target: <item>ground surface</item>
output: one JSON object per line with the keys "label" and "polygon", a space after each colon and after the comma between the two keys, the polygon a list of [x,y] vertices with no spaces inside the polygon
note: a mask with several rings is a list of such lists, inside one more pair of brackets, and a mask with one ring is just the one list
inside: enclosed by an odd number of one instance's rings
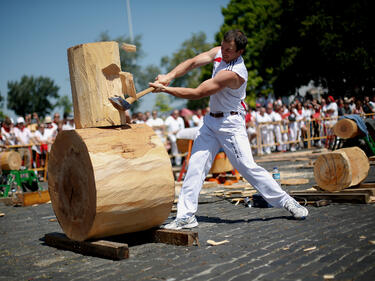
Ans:
{"label": "ground surface", "polygon": [[[130,259],[115,261],[78,254],[70,251],[59,250],[44,244],[43,239],[45,234],[53,232],[62,232],[58,222],[54,221],[54,214],[51,203],[32,207],[11,207],[0,204],[0,213],[4,213],[5,217],[0,217],[0,280],[325,280],[375,280],[375,204],[333,204],[323,207],[308,207],[310,215],[305,221],[297,221],[291,218],[285,210],[273,208],[249,208],[241,204],[235,205],[226,200],[202,194],[197,217],[200,224],[197,229],[201,246],[186,247],[152,243],[130,246]],[[266,158],[257,158],[259,164],[270,171],[275,164],[279,167],[281,174],[308,177],[310,183],[302,186],[289,186],[286,190],[310,188],[314,183],[312,168],[303,168],[312,161],[297,155],[289,161],[280,161],[280,157],[270,162],[260,162]],[[210,246],[207,242],[208,238],[215,241],[229,240],[228,243],[218,246]],[[373,181],[375,177],[373,165],[368,180]]]}

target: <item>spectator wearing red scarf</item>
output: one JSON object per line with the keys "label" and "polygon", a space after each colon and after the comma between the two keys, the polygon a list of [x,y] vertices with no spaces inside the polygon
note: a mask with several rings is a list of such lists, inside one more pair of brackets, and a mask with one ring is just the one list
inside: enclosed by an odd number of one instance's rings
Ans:
{"label": "spectator wearing red scarf", "polygon": [[[18,117],[17,120],[17,125],[14,129],[14,131],[18,145],[27,145],[31,144],[32,135],[29,129],[25,127],[25,121],[23,117]],[[25,168],[30,168],[31,166],[31,152],[29,147],[22,147],[18,148],[18,152],[19,152],[23,161],[23,166],[27,167]]]}
{"label": "spectator wearing red scarf", "polygon": [[6,117],[2,125],[1,130],[1,137],[4,145],[15,145],[16,143],[16,137],[15,137],[13,125],[11,119],[8,117]]}

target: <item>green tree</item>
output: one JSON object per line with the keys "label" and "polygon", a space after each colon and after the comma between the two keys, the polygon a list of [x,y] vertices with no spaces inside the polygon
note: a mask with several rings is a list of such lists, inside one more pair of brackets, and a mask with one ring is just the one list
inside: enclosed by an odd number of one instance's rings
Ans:
{"label": "green tree", "polygon": [[66,95],[62,95],[64,96],[60,96],[60,97],[55,105],[55,107],[59,107],[63,109],[63,111],[64,115],[68,115],[72,113],[73,111],[73,106],[72,102],[68,96]]}
{"label": "green tree", "polygon": [[8,82],[8,91],[7,98],[8,108],[12,109],[18,115],[23,116],[27,113],[37,112],[39,116],[44,116],[50,113],[54,109],[54,105],[52,104],[51,99],[56,99],[60,97],[58,93],[59,87],[54,84],[54,81],[47,77],[36,77],[23,75],[20,82],[14,81]]}
{"label": "green tree", "polygon": [[4,119],[5,117],[5,116],[2,110],[4,103],[4,99],[0,91],[0,109],[1,107],[0,114],[0,119]]}
{"label": "green tree", "polygon": [[248,95],[254,98],[256,94],[267,94],[273,91],[276,96],[293,94],[301,86],[313,81],[317,84],[327,87],[333,95],[342,95],[346,93],[369,93],[374,91],[374,79],[375,67],[374,62],[375,42],[373,36],[374,19],[371,13],[371,1],[365,0],[354,1],[280,0],[232,0],[227,7],[222,9],[224,17],[224,23],[216,37],[217,43],[221,42],[223,34],[229,29],[238,28],[244,31],[248,37],[249,41],[244,58],[249,72],[248,89]]}
{"label": "green tree", "polygon": [[[161,59],[161,64],[162,68],[164,68],[166,72],[170,71],[180,63],[187,59],[191,58],[200,53],[209,50],[213,45],[206,42],[206,35],[202,32],[197,33],[193,33],[191,37],[183,42],[180,49],[173,53],[171,57],[166,56]],[[195,88],[201,83],[202,79],[202,68],[198,68],[188,72],[185,76],[176,79],[172,83],[173,86],[178,87],[184,87]],[[188,100],[187,107],[191,109],[203,108],[207,106],[208,102],[208,98],[204,98],[204,99],[193,101]]]}
{"label": "green tree", "polygon": [[170,105],[170,96],[164,93],[157,93],[156,95],[155,108],[160,112],[167,112],[172,110],[171,106]]}

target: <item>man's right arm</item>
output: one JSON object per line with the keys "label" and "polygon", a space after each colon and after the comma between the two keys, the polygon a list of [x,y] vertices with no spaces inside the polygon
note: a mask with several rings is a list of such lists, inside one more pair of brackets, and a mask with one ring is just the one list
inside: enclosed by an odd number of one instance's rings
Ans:
{"label": "man's right arm", "polygon": [[184,75],[191,70],[196,68],[207,64],[212,62],[215,58],[216,55],[220,49],[220,47],[215,47],[210,50],[206,52],[204,52],[190,59],[186,60],[178,65],[171,71],[167,74],[163,75],[158,75],[156,79],[158,82],[162,84],[167,86],[172,80],[182,76]]}

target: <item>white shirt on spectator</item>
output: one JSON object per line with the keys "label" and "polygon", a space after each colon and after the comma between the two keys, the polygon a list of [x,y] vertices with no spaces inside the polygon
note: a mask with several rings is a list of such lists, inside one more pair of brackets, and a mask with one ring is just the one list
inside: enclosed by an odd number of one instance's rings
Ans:
{"label": "white shirt on spectator", "polygon": [[203,126],[204,115],[203,117],[202,114],[199,118],[198,115],[194,114],[192,117],[193,125],[195,127],[199,127],[199,128]]}
{"label": "white shirt on spectator", "polygon": [[164,121],[160,118],[158,117],[155,118],[151,117],[146,121],[146,125],[150,126],[160,138],[163,138],[163,133],[161,129],[155,127],[160,127],[164,125]]}
{"label": "white shirt on spectator", "polygon": [[1,128],[1,137],[4,143],[4,144],[9,145],[15,145],[16,143],[16,139],[14,131],[14,128],[10,128],[10,130],[8,133],[2,126]]}
{"label": "white shirt on spectator", "polygon": [[30,144],[30,140],[32,137],[30,130],[28,128],[24,127],[22,130],[17,127],[15,127],[14,130],[15,135],[17,140],[17,144],[25,145]]}
{"label": "white shirt on spectator", "polygon": [[75,129],[75,125],[74,122],[72,126],[70,123],[71,122],[68,122],[62,126],[62,130],[73,130]]}
{"label": "white shirt on spectator", "polygon": [[165,121],[165,125],[167,126],[167,132],[170,133],[177,133],[177,132],[185,127],[184,124],[183,119],[180,117],[179,117],[176,119],[171,116],[168,116]]}

